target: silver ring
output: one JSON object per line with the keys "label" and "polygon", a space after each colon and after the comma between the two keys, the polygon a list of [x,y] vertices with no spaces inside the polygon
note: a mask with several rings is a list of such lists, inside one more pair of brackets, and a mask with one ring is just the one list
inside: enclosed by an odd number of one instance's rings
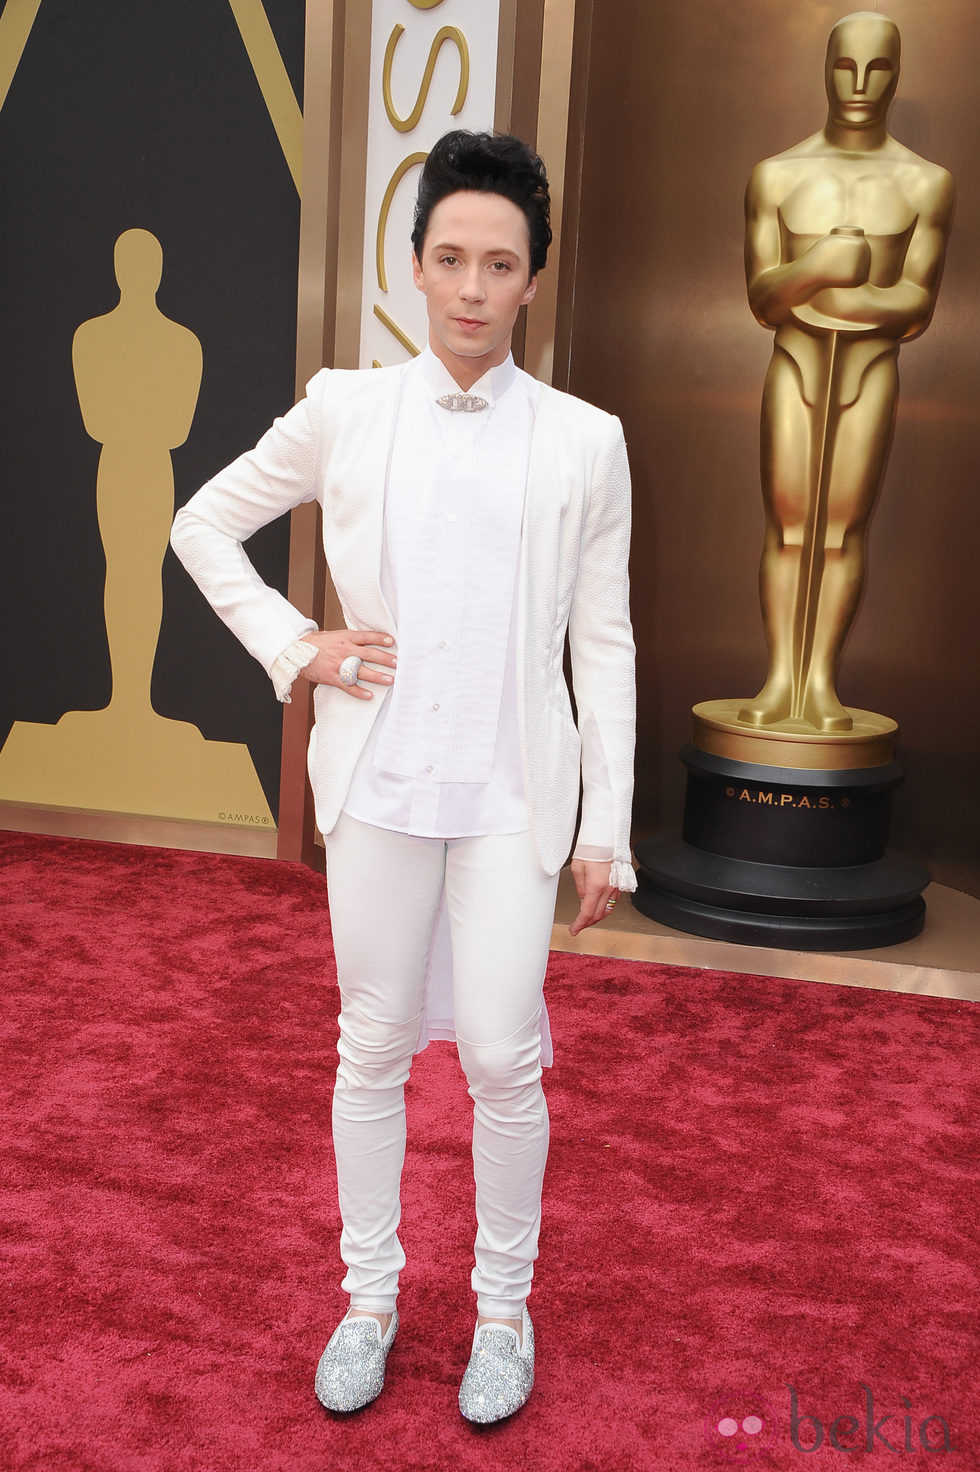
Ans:
{"label": "silver ring", "polygon": [[339,666],[339,677],[344,686],[351,687],[357,684],[359,670],[363,662],[361,658],[355,655],[351,655],[344,659]]}

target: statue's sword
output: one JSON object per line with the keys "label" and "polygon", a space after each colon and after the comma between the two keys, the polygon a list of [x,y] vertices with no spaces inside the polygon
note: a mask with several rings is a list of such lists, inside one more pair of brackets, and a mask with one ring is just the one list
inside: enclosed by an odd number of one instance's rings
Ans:
{"label": "statue's sword", "polygon": [[813,646],[824,564],[829,488],[839,410],[837,405],[838,373],[838,331],[830,331],[827,335],[822,388],[819,403],[812,486],[804,529],[798,597],[793,662],[793,689],[791,718],[803,719],[807,679]]}
{"label": "statue's sword", "polygon": [[[793,660],[793,689],[791,718],[804,719],[807,680],[813,647],[824,566],[830,478],[832,473],[835,441],[840,416],[839,395],[838,330],[827,332],[822,387],[818,406],[818,425],[812,482],[813,490],[807,510],[802,550]],[[831,230],[831,235],[864,236],[862,227],[842,226]]]}

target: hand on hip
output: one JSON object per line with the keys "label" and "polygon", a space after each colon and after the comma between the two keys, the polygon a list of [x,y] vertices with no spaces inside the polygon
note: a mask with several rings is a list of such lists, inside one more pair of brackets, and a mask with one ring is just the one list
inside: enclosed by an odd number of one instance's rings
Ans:
{"label": "hand on hip", "polygon": [[[372,699],[374,693],[364,685],[390,685],[393,681],[397,660],[392,637],[379,631],[366,631],[344,629],[303,634],[303,640],[317,648],[317,656],[301,670],[303,676],[314,683],[336,686],[358,699]],[[381,669],[371,668],[376,665],[385,666]]]}

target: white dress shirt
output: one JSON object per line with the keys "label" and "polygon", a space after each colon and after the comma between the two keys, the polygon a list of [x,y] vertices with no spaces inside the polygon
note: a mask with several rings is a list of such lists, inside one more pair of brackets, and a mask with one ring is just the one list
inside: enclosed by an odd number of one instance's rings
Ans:
{"label": "white dress shirt", "polygon": [[353,775],[344,810],[361,821],[418,836],[444,838],[521,832],[529,823],[523,785],[517,706],[516,597],[523,513],[533,418],[541,387],[508,358],[468,390],[489,405],[478,412],[448,411],[435,401],[460,389],[428,347],[409,367],[401,393],[388,468],[381,582],[398,627],[396,676]]}

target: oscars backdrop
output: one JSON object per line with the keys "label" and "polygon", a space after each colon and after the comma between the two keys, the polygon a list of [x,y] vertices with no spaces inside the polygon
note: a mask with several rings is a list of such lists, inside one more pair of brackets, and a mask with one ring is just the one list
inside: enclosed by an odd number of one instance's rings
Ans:
{"label": "oscars backdrop", "polygon": [[[0,703],[0,800],[273,828],[278,808],[281,713],[265,675],[215,619],[166,547],[172,510],[293,403],[304,20],[303,0],[169,0],[146,7],[127,0],[7,0],[0,14],[0,177],[5,225],[0,247],[4,369],[0,424],[4,447],[0,516],[0,634],[4,666]],[[265,579],[285,589],[289,525],[284,521],[256,536],[249,551]]]}

